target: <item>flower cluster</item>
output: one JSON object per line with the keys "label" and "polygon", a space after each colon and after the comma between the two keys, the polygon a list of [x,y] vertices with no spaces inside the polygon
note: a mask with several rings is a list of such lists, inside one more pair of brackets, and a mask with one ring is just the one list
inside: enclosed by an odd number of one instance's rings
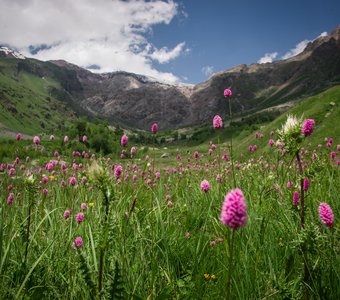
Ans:
{"label": "flower cluster", "polygon": [[300,145],[303,139],[304,138],[311,135],[314,130],[315,126],[315,121],[311,119],[307,119],[303,122],[301,118],[299,120],[296,116],[288,115],[286,122],[282,127],[282,129],[278,132],[279,138],[278,142],[282,147],[286,151],[290,153],[297,153],[300,149]]}
{"label": "flower cluster", "polygon": [[236,189],[229,192],[226,196],[222,207],[221,216],[221,222],[225,225],[234,230],[239,228],[245,226],[247,218],[246,206],[244,196],[240,189],[236,188]]}

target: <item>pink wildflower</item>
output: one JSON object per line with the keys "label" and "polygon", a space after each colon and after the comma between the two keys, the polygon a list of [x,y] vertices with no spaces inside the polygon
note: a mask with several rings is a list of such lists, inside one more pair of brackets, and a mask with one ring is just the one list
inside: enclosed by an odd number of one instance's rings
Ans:
{"label": "pink wildflower", "polygon": [[76,178],[72,176],[72,177],[69,178],[69,184],[73,186],[76,184]]}
{"label": "pink wildflower", "polygon": [[287,187],[289,190],[292,186],[292,184],[289,180],[287,183]]}
{"label": "pink wildflower", "polygon": [[7,200],[7,204],[10,205],[13,203],[14,198],[14,194],[12,193],[10,193]]}
{"label": "pink wildflower", "polygon": [[82,221],[83,223],[83,221],[85,217],[84,213],[78,213],[76,216],[76,221],[79,225]]}
{"label": "pink wildflower", "polygon": [[303,185],[303,190],[306,191],[309,189],[309,179],[308,178],[304,178]]}
{"label": "pink wildflower", "polygon": [[195,151],[194,154],[194,158],[197,159],[199,155],[198,151]]}
{"label": "pink wildflower", "polygon": [[208,181],[207,180],[203,180],[201,183],[201,190],[204,192],[208,192],[210,189],[210,185]]}
{"label": "pink wildflower", "polygon": [[210,246],[215,246],[216,242],[215,244],[215,241],[211,241],[210,244]]}
{"label": "pink wildflower", "polygon": [[221,223],[235,230],[241,227],[245,226],[247,217],[246,205],[243,193],[240,189],[236,188],[235,190],[231,190],[226,196],[222,207],[221,218]]}
{"label": "pink wildflower", "polygon": [[312,119],[309,119],[305,120],[301,131],[302,133],[305,137],[310,136],[313,132],[315,125],[315,121]]}
{"label": "pink wildflower", "polygon": [[225,89],[224,92],[224,97],[228,97],[232,96],[232,91],[229,89]]}
{"label": "pink wildflower", "polygon": [[14,168],[10,168],[9,173],[9,174],[12,178],[15,174],[15,169]]}
{"label": "pink wildflower", "polygon": [[85,134],[82,138],[83,143],[85,143],[87,140],[87,136]]}
{"label": "pink wildflower", "polygon": [[273,139],[270,139],[269,142],[270,147],[274,147],[273,146],[275,143]]}
{"label": "pink wildflower", "polygon": [[64,143],[67,143],[69,139],[68,136],[64,136]]}
{"label": "pink wildflower", "polygon": [[221,128],[223,127],[222,118],[218,115],[216,115],[213,119],[213,127],[216,129]]}
{"label": "pink wildflower", "polygon": [[79,236],[75,238],[73,245],[73,247],[78,247],[76,248],[81,249],[83,245],[83,241],[81,237]]}
{"label": "pink wildflower", "polygon": [[16,135],[16,139],[18,142],[21,138],[21,135],[22,134],[18,133]]}
{"label": "pink wildflower", "polygon": [[65,210],[63,215],[64,219],[68,219],[71,213],[71,211],[69,210]]}
{"label": "pink wildflower", "polygon": [[136,154],[136,148],[135,147],[131,147],[130,153],[131,157],[134,157]]}
{"label": "pink wildflower", "polygon": [[322,222],[322,223],[328,227],[333,227],[334,221],[334,217],[333,212],[329,204],[325,203],[321,203],[318,210],[319,210],[319,215]]}
{"label": "pink wildflower", "polygon": [[88,209],[87,208],[87,204],[86,203],[82,203],[81,205],[81,209],[84,210]]}
{"label": "pink wildflower", "polygon": [[299,193],[296,191],[294,191],[293,196],[293,205],[296,206],[299,204]]}
{"label": "pink wildflower", "polygon": [[125,133],[121,138],[121,145],[122,147],[126,147],[128,142],[128,137]]}
{"label": "pink wildflower", "polygon": [[40,142],[40,138],[38,136],[34,136],[33,141],[34,144],[38,145]]}
{"label": "pink wildflower", "polygon": [[121,165],[117,165],[115,169],[115,175],[117,179],[120,177],[121,177],[122,173],[123,170]]}
{"label": "pink wildflower", "polygon": [[158,125],[159,124],[155,123],[154,124],[153,123],[151,128],[152,134],[156,134],[158,130]]}

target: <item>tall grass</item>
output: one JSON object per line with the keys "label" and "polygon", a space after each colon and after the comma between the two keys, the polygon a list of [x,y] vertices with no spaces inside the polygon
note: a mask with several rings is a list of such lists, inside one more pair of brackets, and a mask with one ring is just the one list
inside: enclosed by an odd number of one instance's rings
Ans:
{"label": "tall grass", "polygon": [[[7,168],[0,172],[1,183],[0,256],[0,294],[3,299],[27,298],[38,299],[106,299],[110,298],[133,299],[226,299],[229,268],[230,243],[233,235],[234,260],[231,280],[231,299],[292,299],[304,297],[306,288],[311,299],[336,299],[340,297],[339,232],[339,206],[340,179],[335,137],[332,144],[328,149],[322,141],[309,145],[299,152],[304,173],[310,180],[310,187],[305,196],[305,212],[304,229],[300,225],[301,206],[293,206],[293,191],[298,190],[301,178],[296,159],[266,145],[262,147],[264,157],[255,151],[245,160],[238,151],[234,156],[235,170],[233,174],[231,161],[221,160],[219,146],[208,156],[208,147],[201,146],[199,159],[195,159],[186,149],[181,149],[181,159],[166,167],[155,154],[155,166],[144,159],[122,160],[123,174],[117,178],[114,173],[117,162],[103,159],[99,180],[93,172],[94,159],[64,155],[51,171],[44,170],[45,163],[56,158],[46,156],[26,162],[22,157],[15,167],[15,175],[11,177]],[[219,221],[223,197],[234,187],[232,175],[245,196],[248,216],[246,226],[233,233]],[[318,212],[320,202],[327,202],[333,210],[336,221],[332,229],[321,224]],[[200,190],[200,183],[204,178],[210,182],[210,190],[206,194]],[[73,243],[76,236],[82,237],[83,245],[79,250]],[[84,221],[78,224],[75,217],[80,211],[86,215]],[[12,205],[6,203],[10,192],[15,193]],[[78,182],[73,186],[69,184],[69,178],[74,175]],[[27,182],[27,171],[33,174],[34,182]],[[71,216],[65,220],[63,216],[65,210],[72,210]],[[330,159],[330,151],[336,151],[337,158]],[[60,163],[66,161],[67,169],[61,170]],[[222,172],[222,182],[216,181],[216,176]],[[35,149],[28,155],[39,158]],[[41,181],[44,175],[50,178],[46,184]],[[304,266],[308,267],[308,281],[306,281]],[[287,181],[293,182],[293,188],[287,188]],[[158,179],[154,176],[158,170],[162,176]],[[81,209],[81,203],[87,203],[87,209]],[[312,160],[313,149],[318,156]],[[134,174],[138,175],[136,181],[132,179]],[[324,145],[320,150],[316,143]],[[79,168],[71,168],[74,162]],[[81,182],[83,177],[87,179],[86,183]],[[67,183],[62,187],[61,180]],[[35,186],[33,192],[29,185]]]}

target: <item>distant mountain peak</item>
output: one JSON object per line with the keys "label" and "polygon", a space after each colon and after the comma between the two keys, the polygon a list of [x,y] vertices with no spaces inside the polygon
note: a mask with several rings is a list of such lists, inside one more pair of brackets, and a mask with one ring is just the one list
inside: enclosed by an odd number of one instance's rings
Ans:
{"label": "distant mountain peak", "polygon": [[16,51],[5,46],[0,46],[0,57],[5,57],[21,59],[26,59],[26,57],[20,53]]}

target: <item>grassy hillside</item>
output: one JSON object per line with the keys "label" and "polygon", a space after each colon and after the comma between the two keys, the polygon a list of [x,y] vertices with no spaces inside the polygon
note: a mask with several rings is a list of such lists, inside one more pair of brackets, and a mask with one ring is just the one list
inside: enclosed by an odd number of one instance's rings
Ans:
{"label": "grassy hillside", "polygon": [[[259,149],[265,151],[269,150],[268,142],[271,130],[275,130],[281,128],[283,123],[285,123],[288,114],[292,114],[305,119],[310,118],[315,120],[316,124],[316,129],[312,136],[307,141],[314,146],[322,143],[325,137],[332,137],[333,139],[340,136],[340,86],[336,86],[312,97],[307,98],[300,101],[291,109],[277,118],[273,121],[264,125],[244,138],[243,139],[241,134],[237,139],[236,147],[239,151],[247,153],[249,145],[257,145]],[[257,138],[255,136],[255,132],[263,133],[264,137],[263,139]],[[276,133],[273,138],[274,140],[278,139]],[[339,143],[339,140],[335,141]]]}
{"label": "grassy hillside", "polygon": [[67,104],[57,100],[51,91],[62,90],[60,84],[52,78],[47,76],[39,76],[18,68],[20,61],[6,58],[7,59],[0,59],[0,122],[2,127],[9,128],[8,132],[23,132],[27,134],[31,134],[50,133],[62,130],[67,126],[69,120],[75,119],[75,115],[72,110],[68,108]]}
{"label": "grassy hillside", "polygon": [[[270,136],[271,131],[276,131],[282,127],[286,120],[288,115],[292,114],[305,119],[310,118],[314,119],[316,123],[316,128],[314,133],[306,141],[314,147],[321,143],[325,148],[324,137],[333,137],[335,146],[339,143],[340,129],[339,123],[340,117],[340,86],[336,86],[314,96],[299,100],[292,107],[282,114],[261,112],[246,116],[233,122],[233,126],[222,129],[214,130],[211,123],[194,128],[189,128],[172,132],[160,133],[164,140],[170,137],[177,136],[177,140],[169,144],[159,145],[158,154],[166,153],[170,154],[170,159],[175,161],[178,153],[183,154],[188,151],[192,153],[197,150],[201,153],[206,153],[211,142],[218,145],[223,149],[227,149],[231,136],[233,137],[233,145],[235,152],[235,159],[240,159],[241,152],[247,159],[251,154],[248,149],[249,145],[256,145],[258,156],[272,150],[268,143],[270,138],[277,140],[277,134]],[[263,139],[255,137],[256,132],[264,135]],[[225,124],[231,121],[223,119]]]}
{"label": "grassy hillside", "polygon": [[[68,70],[64,70],[52,64],[27,59],[21,62],[15,59],[0,59],[0,136],[14,135],[17,131],[30,135],[55,134],[57,139],[66,135],[77,137],[72,132],[72,125],[77,119],[71,104],[67,99],[67,78],[73,78]],[[177,152],[194,151],[206,152],[210,142],[221,145],[226,149],[232,135],[234,140],[234,147],[237,154],[249,154],[248,145],[257,145],[259,153],[269,151],[270,131],[279,129],[285,121],[288,114],[292,114],[315,119],[317,127],[315,132],[308,141],[315,146],[322,142],[325,137],[338,137],[340,133],[339,119],[340,115],[340,86],[335,86],[312,97],[306,98],[294,103],[293,107],[282,114],[279,110],[259,111],[249,115],[236,117],[229,127],[230,120],[224,118],[223,122],[226,127],[222,130],[213,130],[212,121],[200,126],[172,131],[161,132],[157,134],[159,154],[170,153],[172,157],[176,157]],[[130,143],[140,147],[151,143],[152,139],[150,132],[128,132]],[[103,133],[93,124],[87,122],[87,128],[83,133],[88,135],[91,144],[100,140]],[[96,149],[91,146],[92,150],[101,149],[106,142],[103,138]],[[255,132],[264,134],[264,139],[255,138]],[[112,140],[117,138],[108,132],[106,140]],[[111,146],[104,152],[111,153]],[[72,86],[77,87],[73,79]],[[272,139],[278,139],[275,134]]]}

